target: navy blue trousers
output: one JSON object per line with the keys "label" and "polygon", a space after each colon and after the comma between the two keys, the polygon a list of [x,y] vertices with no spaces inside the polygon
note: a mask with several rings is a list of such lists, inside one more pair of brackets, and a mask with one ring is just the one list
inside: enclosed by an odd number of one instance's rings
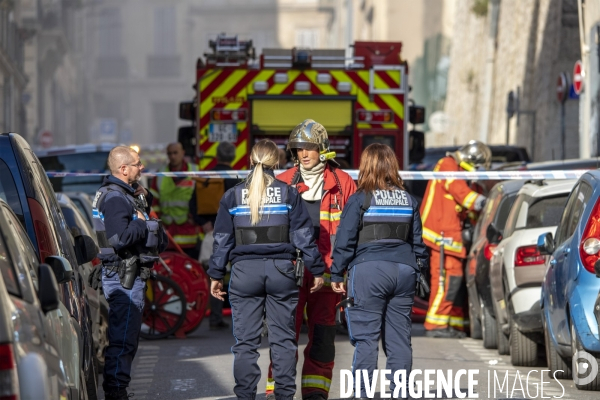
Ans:
{"label": "navy blue trousers", "polygon": [[[348,272],[348,297],[354,298],[354,306],[346,308],[346,312],[351,342],[355,348],[352,372],[354,376],[356,370],[368,370],[371,380],[378,363],[378,346],[380,337],[387,359],[386,368],[393,372],[388,377],[392,382],[389,388],[394,389],[393,378],[395,371],[406,370],[407,381],[412,367],[411,326],[410,316],[414,299],[417,273],[413,267],[403,264],[384,261],[371,261],[353,265]],[[355,397],[367,397],[363,380],[361,378],[361,394],[356,393]]]}
{"label": "navy blue trousers", "polygon": [[263,316],[266,312],[266,317],[275,384],[275,394],[277,399],[292,399],[296,391],[296,359],[297,345],[295,329],[296,308],[298,301],[298,288],[295,283],[293,263],[288,260],[264,259],[238,261],[232,267],[229,288],[229,297],[231,305],[233,324],[233,332],[237,343],[231,348],[234,355],[234,373],[235,383],[234,392],[239,399],[255,399],[257,386],[261,376],[261,372],[257,362],[259,356],[258,349],[261,343],[261,334],[263,326]]}
{"label": "navy blue trousers", "polygon": [[145,295],[145,282],[137,277],[131,290],[124,289],[120,283],[118,273],[111,272],[104,269],[102,281],[102,287],[109,306],[108,336],[109,344],[105,351],[105,361],[103,387],[105,392],[114,392],[120,389],[127,388],[131,379],[131,369],[133,360],[137,351],[142,321]]}

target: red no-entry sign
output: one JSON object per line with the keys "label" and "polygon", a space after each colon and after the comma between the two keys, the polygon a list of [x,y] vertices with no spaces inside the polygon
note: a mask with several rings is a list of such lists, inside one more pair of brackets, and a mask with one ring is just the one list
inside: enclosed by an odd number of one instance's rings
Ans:
{"label": "red no-entry sign", "polygon": [[574,90],[577,95],[581,94],[583,90],[583,84],[584,74],[582,62],[579,59],[575,64],[573,72],[573,86]]}

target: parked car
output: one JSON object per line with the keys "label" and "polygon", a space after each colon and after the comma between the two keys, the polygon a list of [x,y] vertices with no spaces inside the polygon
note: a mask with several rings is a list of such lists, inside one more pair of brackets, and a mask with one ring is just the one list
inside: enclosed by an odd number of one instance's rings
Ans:
{"label": "parked car", "polygon": [[542,233],[555,230],[564,209],[567,198],[576,181],[572,180],[539,180],[528,182],[521,188],[508,216],[503,234],[493,224],[489,225],[486,233],[489,243],[498,243],[490,262],[490,281],[497,325],[498,349],[499,354],[510,354],[512,364],[518,366],[533,366],[538,360],[538,344],[543,341],[540,307],[540,290],[545,270],[545,257],[539,253],[537,246],[538,237]]}
{"label": "parked car", "polygon": [[[89,225],[89,226],[93,226],[92,202],[93,198],[86,193],[80,192],[65,192],[64,194],[70,199],[80,212],[82,216],[84,216]],[[92,236],[93,238],[96,236]]]}
{"label": "parked car", "polygon": [[[100,264],[100,260],[96,257],[90,262],[85,263],[81,265],[81,270],[82,274],[88,301],[90,305],[93,331],[93,337],[95,346],[94,351],[96,359],[98,372],[104,369],[104,351],[108,344],[107,332],[108,326],[108,311],[109,307],[105,297],[101,294],[99,290],[94,290],[88,283],[88,278],[91,274],[96,266]],[[93,229],[79,210],[73,201],[66,195],[62,193],[56,193],[56,197],[59,203],[67,224],[75,238],[86,235],[92,238],[97,245],[96,235]]]}
{"label": "parked car", "polygon": [[60,284],[61,299],[69,312],[69,316],[75,320],[76,334],[83,354],[81,368],[85,378],[89,399],[97,399],[97,376],[92,352],[94,348],[90,307],[85,290],[80,265],[90,261],[97,255],[97,248],[92,238],[84,235],[74,239],[65,221],[47,176],[39,161],[31,149],[30,145],[19,135],[12,133],[8,134],[0,134],[0,178],[2,182],[5,199],[25,228],[28,235],[41,260],[46,261],[49,256],[64,256],[73,268],[73,277],[68,281]]}
{"label": "parked car", "polygon": [[[539,236],[538,247],[541,254],[550,255],[546,262],[546,269],[541,292],[542,322],[545,334],[546,355],[549,369],[558,377],[566,379],[574,375],[582,379],[583,371],[579,370],[585,360],[574,360],[575,371],[571,370],[573,354],[583,350],[600,362],[599,318],[600,313],[595,312],[595,303],[600,287],[600,280],[596,276],[595,267],[600,257],[600,171],[589,171],[581,176],[569,197],[555,234],[550,231]],[[575,384],[579,389],[590,390],[600,390],[600,373],[590,382],[586,384],[576,379]]]}
{"label": "parked car", "polygon": [[[61,312],[68,312],[59,300],[58,285],[51,267],[45,264],[40,264],[29,240],[16,216],[5,201],[0,198],[0,269],[0,357],[3,361],[0,391],[2,398],[11,399],[21,398],[46,400],[63,399],[79,399],[79,386],[69,381],[65,367],[72,359],[71,355],[63,353],[55,326]],[[0,185],[0,197],[4,198],[2,185]],[[79,356],[77,345],[75,356]]]}
{"label": "parked car", "polygon": [[472,244],[468,254],[465,274],[469,301],[469,316],[471,337],[478,339],[483,339],[483,346],[488,349],[497,348],[497,333],[495,316],[491,293],[491,286],[489,276],[490,260],[497,245],[487,240],[486,232],[489,225],[493,224],[502,233],[511,208],[517,196],[517,192],[524,185],[525,180],[510,180],[496,184],[491,190],[486,204],[474,229]]}
{"label": "parked car", "polygon": [[497,170],[576,170],[580,169],[591,170],[600,168],[600,158],[592,158],[588,159],[578,159],[556,160],[531,163],[526,163],[521,161],[508,163],[494,169]]}

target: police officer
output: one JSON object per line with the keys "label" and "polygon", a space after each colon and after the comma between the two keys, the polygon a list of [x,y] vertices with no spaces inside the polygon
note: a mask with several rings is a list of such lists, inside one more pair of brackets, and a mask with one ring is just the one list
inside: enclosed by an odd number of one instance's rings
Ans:
{"label": "police officer", "polygon": [[92,287],[102,287],[109,306],[108,336],[109,344],[106,349],[103,386],[106,400],[128,399],[127,388],[131,378],[131,366],[137,349],[144,305],[145,281],[149,276],[149,270],[158,258],[158,253],[166,248],[168,239],[159,221],[148,218],[152,196],[145,188],[138,184],[143,168],[138,153],[126,146],[117,146],[110,151],[108,158],[108,166],[112,174],[105,178],[101,187],[97,192],[93,204],[93,220],[100,247],[99,257],[102,262],[102,268],[97,268],[89,279]]}
{"label": "police officer", "polygon": [[[387,360],[387,367],[393,373],[387,378],[393,381],[394,371],[405,370],[408,378],[412,365],[411,332],[410,317],[420,265],[427,266],[428,255],[422,239],[422,228],[418,205],[415,199],[404,190],[402,179],[398,175],[399,166],[395,155],[391,148],[383,144],[375,143],[366,147],[361,156],[357,192],[351,196],[343,211],[333,252],[333,264],[331,270],[332,289],[338,293],[347,293],[344,284],[344,272],[348,269],[348,289],[349,305],[346,309],[350,338],[355,350],[353,365],[353,375],[356,370],[368,370],[370,378],[377,367],[379,337],[381,336]],[[355,398],[366,397],[365,386],[361,381],[361,393],[355,393]]]}
{"label": "police officer", "polygon": [[[228,261],[232,264],[229,291],[236,344],[232,348],[234,363],[235,393],[239,399],[254,399],[261,374],[257,362],[263,324],[263,312],[266,316],[271,352],[273,356],[273,371],[278,399],[292,399],[296,391],[296,358],[297,344],[295,330],[295,318],[298,299],[298,281],[302,282],[302,277],[296,278],[296,268],[293,262],[298,248],[302,252],[305,265],[315,278],[311,291],[315,292],[322,287],[324,267],[322,259],[313,238],[311,219],[297,191],[283,182],[275,179],[273,170],[279,163],[278,147],[271,140],[261,140],[253,148],[251,154],[252,171],[247,180],[227,191],[221,200],[214,231],[215,250],[210,260],[208,274],[211,279],[211,294],[223,301],[223,279]],[[297,262],[300,272],[305,269]]]}

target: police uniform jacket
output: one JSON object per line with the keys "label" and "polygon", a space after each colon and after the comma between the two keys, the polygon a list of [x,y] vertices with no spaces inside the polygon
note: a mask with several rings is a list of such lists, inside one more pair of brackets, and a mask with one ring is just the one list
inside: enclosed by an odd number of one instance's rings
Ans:
{"label": "police uniform jacket", "polygon": [[[145,251],[145,245],[148,235],[148,229],[145,220],[137,218],[137,211],[133,205],[123,196],[111,196],[106,200],[101,202],[98,211],[104,216],[104,224],[107,238],[109,239],[116,235],[119,239],[114,246],[115,253],[122,255],[123,251],[127,250],[133,255],[137,256]],[[102,186],[112,185],[117,185],[122,188],[124,193],[133,198],[135,190],[129,185],[111,175],[104,178]],[[159,251],[164,251],[164,247],[168,242],[168,238],[163,230],[161,230],[163,247]],[[153,196],[149,191],[146,200],[148,205],[152,204]],[[147,206],[145,212],[150,214],[150,206]]]}
{"label": "police uniform jacket", "polygon": [[[279,180],[275,179],[267,189],[268,205],[278,208],[277,215],[268,215],[266,206],[259,225],[284,225],[274,221],[285,221],[289,227],[289,232],[285,233],[289,240],[275,243],[264,243],[245,244],[236,242],[236,230],[242,225],[252,229],[248,224],[249,213],[248,206],[243,205],[240,199],[240,193],[245,187],[244,181],[226,192],[221,200],[214,228],[214,252],[210,260],[208,274],[212,279],[222,279],[226,272],[226,266],[229,262],[233,264],[239,261],[250,259],[286,259],[291,260],[296,258],[296,249],[301,249],[305,266],[316,277],[322,276],[325,268],[312,234],[313,230],[311,219],[306,207],[296,189]],[[272,175],[273,171],[264,171]],[[282,195],[280,200],[276,194]]]}
{"label": "police uniform jacket", "polygon": [[[333,282],[343,282],[344,271],[352,265],[369,261],[387,261],[409,265],[419,271],[417,259],[421,260],[424,267],[428,266],[429,255],[422,239],[422,225],[417,201],[405,191],[399,189],[395,191],[375,191],[367,210],[363,211],[366,194],[362,191],[357,192],[350,197],[342,213],[340,224],[337,231],[336,241],[333,253],[333,264],[331,270]],[[388,223],[393,227],[400,225],[406,226],[405,241],[393,238],[374,240],[360,243],[359,235],[365,221],[370,219],[384,223]]]}

